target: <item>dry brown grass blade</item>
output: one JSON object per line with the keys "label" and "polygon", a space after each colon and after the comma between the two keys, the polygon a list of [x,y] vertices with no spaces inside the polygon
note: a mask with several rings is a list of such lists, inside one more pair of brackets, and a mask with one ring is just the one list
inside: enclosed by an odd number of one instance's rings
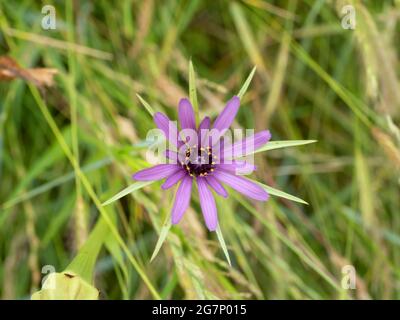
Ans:
{"label": "dry brown grass blade", "polygon": [[39,86],[45,86],[50,87],[54,85],[54,77],[58,72],[58,70],[53,68],[34,68],[32,69],[26,69],[25,72],[29,74],[30,79]]}
{"label": "dry brown grass blade", "polygon": [[0,59],[0,80],[2,81],[6,81],[13,80],[16,76],[17,72],[19,71],[19,67],[15,62],[14,60],[6,56],[1,56]]}
{"label": "dry brown grass blade", "polygon": [[49,87],[54,84],[54,75],[58,73],[58,69],[48,68],[37,68],[25,69],[20,66],[14,59],[8,56],[0,56],[0,81],[11,81],[19,78],[28,82],[31,82],[40,88],[45,86]]}
{"label": "dry brown grass blade", "polygon": [[[357,299],[362,300],[369,300],[372,298],[371,297],[368,291],[368,287],[366,283],[364,282],[363,278],[356,275],[356,278],[357,290],[354,290],[354,293]],[[333,251],[329,251],[330,260],[332,261],[336,268],[341,269],[345,266],[350,265],[351,265],[351,261],[337,253],[336,251],[332,250]]]}
{"label": "dry brown grass blade", "polygon": [[111,53],[84,46],[66,41],[59,40],[49,37],[44,36],[37,34],[11,28],[3,28],[2,32],[8,36],[26,41],[28,41],[41,46],[49,47],[64,51],[69,49],[75,53],[103,60],[113,60],[113,56]]}
{"label": "dry brown grass blade", "polygon": [[134,45],[131,49],[131,53],[132,57],[136,57],[138,53],[139,53],[143,46],[144,41],[150,29],[154,8],[154,0],[149,0],[143,2],[138,13],[137,21],[138,19],[137,27],[138,33],[137,31],[136,39]]}
{"label": "dry brown grass blade", "polygon": [[400,151],[392,140],[391,137],[377,128],[373,128],[372,133],[375,139],[378,143],[383,149],[385,153],[397,168],[400,168]]}
{"label": "dry brown grass blade", "polygon": [[[357,25],[355,29],[355,34],[360,52],[362,57],[365,71],[366,83],[366,92],[369,97],[376,105],[376,109],[390,115],[397,115],[400,104],[400,93],[398,89],[399,81],[395,71],[398,65],[396,58],[396,54],[389,42],[396,41],[383,36],[387,30],[381,30],[382,28],[378,26],[369,10],[365,6],[360,0],[355,0],[351,2],[355,7],[357,14]],[[345,5],[344,1],[338,3]],[[339,4],[338,8],[342,8]]]}

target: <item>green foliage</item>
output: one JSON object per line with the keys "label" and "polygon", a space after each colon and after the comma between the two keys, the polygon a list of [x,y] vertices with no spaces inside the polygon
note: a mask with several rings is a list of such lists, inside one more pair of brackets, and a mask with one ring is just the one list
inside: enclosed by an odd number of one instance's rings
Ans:
{"label": "green foliage", "polygon": [[[209,298],[234,299],[398,299],[400,226],[399,182],[400,148],[398,76],[400,48],[396,37],[400,32],[398,23],[389,23],[399,9],[397,2],[351,1],[357,10],[356,30],[343,30],[340,24],[341,1],[162,1],[78,1],[56,2],[57,30],[41,29],[41,1],[0,1],[0,55],[12,56],[22,67],[50,67],[58,70],[53,87],[41,90],[21,80],[0,83],[0,297],[24,299],[40,289],[44,266],[53,265],[58,278],[66,269],[78,275],[86,287],[99,289],[102,299],[205,299]],[[159,110],[176,120],[178,100],[188,95],[200,116],[215,116],[233,94],[240,96],[242,104],[234,127],[272,131],[272,141],[254,154],[258,169],[251,178],[261,184],[271,195],[267,203],[252,202],[230,189],[228,199],[217,198],[220,229],[214,234],[205,229],[197,193],[193,192],[192,205],[178,226],[170,226],[169,216],[175,190],[162,191],[159,183],[132,182],[131,174],[145,167],[146,132],[153,127],[152,115]],[[342,267],[353,264],[357,273],[357,290],[344,290],[341,285]]]}

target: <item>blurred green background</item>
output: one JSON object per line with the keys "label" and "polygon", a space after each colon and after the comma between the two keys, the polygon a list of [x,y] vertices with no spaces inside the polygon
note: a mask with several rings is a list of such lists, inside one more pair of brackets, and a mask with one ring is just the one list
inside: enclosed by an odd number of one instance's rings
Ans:
{"label": "blurred green background", "polygon": [[[147,166],[145,138],[148,130],[154,127],[151,117],[137,97],[137,92],[155,109],[176,118],[178,99],[188,95],[188,65],[191,58],[196,71],[200,115],[216,115],[232,95],[238,91],[254,65],[257,71],[241,105],[235,127],[269,129],[273,140],[317,139],[315,144],[260,153],[255,157],[258,169],[253,178],[307,200],[308,206],[273,197],[266,203],[252,202],[231,191],[228,200],[217,200],[220,224],[232,259],[232,267],[228,266],[215,234],[206,231],[196,195],[182,222],[173,227],[157,257],[149,263],[162,224],[169,212],[174,191],[162,192],[157,183],[137,191],[102,209],[112,220],[114,229],[103,233],[104,245],[96,262],[94,282],[102,299],[208,299],[398,299],[400,295],[400,199],[399,195],[400,141],[399,118],[400,111],[399,62],[400,1],[289,1],[174,1],[66,1],[0,0],[0,54],[10,56],[23,67],[44,67],[58,69],[54,86],[39,91],[21,79],[0,83],[0,298],[5,299],[26,299],[40,287],[48,264],[60,273],[71,262],[85,242],[99,217],[99,204],[131,184],[131,174]],[[42,29],[42,6],[52,4],[56,10],[56,30]],[[351,30],[342,28],[342,7],[351,4],[355,8],[356,28]],[[347,264],[355,267],[356,289],[342,287]]]}

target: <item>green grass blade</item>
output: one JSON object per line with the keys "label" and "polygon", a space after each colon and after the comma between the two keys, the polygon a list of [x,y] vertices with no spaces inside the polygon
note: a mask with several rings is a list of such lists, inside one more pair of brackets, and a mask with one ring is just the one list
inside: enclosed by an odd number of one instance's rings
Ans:
{"label": "green grass blade", "polygon": [[89,283],[93,283],[93,273],[97,258],[98,255],[109,232],[109,228],[105,220],[101,216],[89,236],[89,237],[78,253],[75,257],[67,267],[66,270],[73,271],[78,274]]}
{"label": "green grass blade", "polygon": [[149,113],[152,117],[153,116],[155,112],[153,108],[151,107],[149,103],[144,100],[139,94],[136,94],[136,96],[137,96],[139,100],[145,108]]}
{"label": "green grass blade", "polygon": [[258,184],[262,187],[271,195],[272,195],[296,202],[308,205],[308,203],[300,198],[297,197],[289,194],[287,193],[271,187],[261,183],[253,180],[253,182],[257,183]]}
{"label": "green grass blade", "polygon": [[229,266],[231,266],[231,262],[228,250],[227,249],[225,241],[221,230],[219,224],[216,230],[217,237],[221,246],[228,263],[229,263]]}
{"label": "green grass blade", "polygon": [[141,267],[138,262],[132,254],[120,235],[117,228],[113,223],[105,210],[102,206],[95,192],[86,176],[83,174],[65,140],[62,135],[47,106],[42,99],[38,90],[33,85],[29,84],[30,90],[35,100],[45,119],[68,159],[72,165],[75,171],[79,176],[85,189],[99,211],[102,217],[106,222],[111,231],[123,249],[127,257],[152,294],[156,299],[160,299],[160,296]]}
{"label": "green grass blade", "polygon": [[140,189],[155,182],[156,181],[138,181],[140,182],[136,182],[124,189],[120,192],[115,195],[106,201],[102,203],[102,206],[106,206],[127,195],[132,192]]}
{"label": "green grass blade", "polygon": [[234,23],[238,33],[239,38],[241,42],[241,46],[245,49],[248,54],[248,59],[250,59],[254,65],[258,66],[262,70],[263,74],[266,70],[266,68],[263,55],[252,29],[251,24],[248,19],[248,17],[243,10],[241,5],[239,3],[232,1],[229,8]]}
{"label": "green grass blade", "polygon": [[151,263],[157,255],[162,246],[165,241],[171,227],[171,219],[169,214],[161,229],[161,231],[155,248],[150,260]]}
{"label": "green grass blade", "polygon": [[242,98],[246,92],[251,82],[256,70],[256,66],[254,66],[252,70],[237,95],[241,100]]}
{"label": "green grass blade", "polygon": [[199,122],[199,113],[197,95],[196,84],[194,67],[193,66],[192,60],[190,60],[189,63],[189,93],[190,101],[194,109],[195,114],[196,124],[200,123]]}
{"label": "green grass blade", "polygon": [[286,140],[288,141],[283,140],[281,141],[272,141],[267,143],[267,144],[253,152],[256,153],[263,152],[265,151],[283,148],[291,147],[309,144],[317,142],[317,140]]}

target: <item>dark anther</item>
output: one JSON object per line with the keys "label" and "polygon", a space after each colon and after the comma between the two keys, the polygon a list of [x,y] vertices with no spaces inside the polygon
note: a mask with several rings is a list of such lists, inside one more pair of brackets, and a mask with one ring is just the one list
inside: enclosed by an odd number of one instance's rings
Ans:
{"label": "dark anther", "polygon": [[215,162],[216,156],[212,154],[212,150],[210,147],[202,148],[198,148],[197,145],[192,146],[188,146],[185,153],[185,160],[182,164],[182,167],[188,172],[190,176],[206,176],[214,171],[215,166]]}

